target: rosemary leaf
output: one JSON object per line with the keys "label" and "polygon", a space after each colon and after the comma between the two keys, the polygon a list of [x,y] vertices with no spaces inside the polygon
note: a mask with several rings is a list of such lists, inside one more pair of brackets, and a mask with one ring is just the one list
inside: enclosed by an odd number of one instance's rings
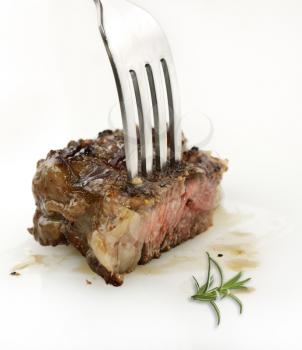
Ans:
{"label": "rosemary leaf", "polygon": [[206,253],[208,257],[208,268],[207,279],[205,285],[203,289],[203,292],[206,292],[208,290],[210,281],[210,277],[211,263],[210,265],[211,259],[209,254],[208,252]]}
{"label": "rosemary leaf", "polygon": [[243,308],[243,306],[241,301],[238,297],[231,293],[230,292],[228,296],[232,299],[239,305],[239,310],[241,315]]}
{"label": "rosemary leaf", "polygon": [[220,277],[220,289],[223,285],[223,274],[222,270],[220,266],[214,259],[210,257],[210,259],[215,265],[219,273]]}
{"label": "rosemary leaf", "polygon": [[220,311],[217,305],[214,301],[210,301],[210,303],[212,306],[216,314],[217,318],[217,325],[221,324],[220,323],[221,317]]}
{"label": "rosemary leaf", "polygon": [[196,278],[193,276],[192,275],[195,284],[196,290],[197,291],[198,291],[200,287],[198,282]]}
{"label": "rosemary leaf", "polygon": [[[248,287],[244,285],[252,278],[248,278],[240,281],[241,275],[242,277],[242,272],[240,272],[228,281],[224,283],[223,271],[219,264],[212,258],[209,253],[206,253],[208,258],[208,267],[206,281],[202,286],[193,275],[193,277],[196,290],[195,294],[191,296],[191,299],[198,301],[204,302],[208,302],[211,306],[215,313],[217,318],[217,325],[220,325],[221,315],[219,309],[216,303],[218,299],[222,299],[228,297],[235,301],[239,306],[239,310],[242,314],[243,306],[241,300],[229,291],[234,290],[245,289]],[[213,263],[218,273],[220,280],[218,286],[212,288],[214,281],[214,277],[211,273],[211,267]]]}
{"label": "rosemary leaf", "polygon": [[228,289],[230,285],[232,285],[238,281],[241,277],[242,276],[242,272],[240,272],[228,281],[224,283],[224,288]]}
{"label": "rosemary leaf", "polygon": [[191,298],[195,300],[204,301],[214,301],[216,300],[216,296],[210,295],[202,295],[196,294],[191,297]]}

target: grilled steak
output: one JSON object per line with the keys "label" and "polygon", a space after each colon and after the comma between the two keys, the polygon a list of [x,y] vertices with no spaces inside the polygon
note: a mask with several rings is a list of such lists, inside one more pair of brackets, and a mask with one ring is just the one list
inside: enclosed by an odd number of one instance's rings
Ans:
{"label": "grilled steak", "polygon": [[123,284],[123,275],[131,271],[139,264],[145,264],[153,258],[158,258],[161,253],[206,230],[212,223],[212,214],[217,205],[218,187],[223,173],[227,168],[226,163],[196,148],[183,152],[183,161],[163,172],[156,172],[147,179],[138,177],[131,181],[128,180],[125,159],[123,136],[122,131],[108,131],[101,132],[96,140],[71,141],[64,150],[50,151],[46,159],[39,161],[33,183],[33,191],[36,203],[36,210],[33,221],[34,225],[29,231],[43,245],[72,244],[85,256],[90,267],[107,282],[117,286]]}

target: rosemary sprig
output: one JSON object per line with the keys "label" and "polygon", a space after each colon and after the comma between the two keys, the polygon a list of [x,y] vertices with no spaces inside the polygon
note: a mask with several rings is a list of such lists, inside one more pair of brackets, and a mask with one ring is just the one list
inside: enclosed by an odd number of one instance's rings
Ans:
{"label": "rosemary sprig", "polygon": [[[208,265],[207,278],[205,283],[201,287],[196,278],[193,276],[194,281],[196,290],[195,294],[191,298],[198,301],[207,302],[211,305],[217,317],[217,325],[221,324],[220,323],[221,317],[220,311],[216,303],[220,299],[227,297],[233,299],[239,306],[239,310],[242,314],[243,307],[242,303],[238,297],[234,295],[231,291],[236,290],[248,288],[244,285],[252,278],[248,278],[244,280],[240,280],[243,272],[240,272],[232,278],[225,283],[224,280],[223,272],[220,266],[207,252],[208,260]],[[211,272],[211,267],[212,263],[216,268],[219,276],[219,286],[212,288],[214,282],[214,278]]]}

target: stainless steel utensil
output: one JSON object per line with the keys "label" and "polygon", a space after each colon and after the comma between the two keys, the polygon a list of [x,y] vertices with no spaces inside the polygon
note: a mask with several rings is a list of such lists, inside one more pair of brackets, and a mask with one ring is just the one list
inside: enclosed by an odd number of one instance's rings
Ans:
{"label": "stainless steel utensil", "polygon": [[[167,40],[159,25],[149,13],[137,6],[125,0],[94,0],[97,7],[99,29],[108,54],[114,75],[118,92],[125,136],[125,148],[127,168],[130,178],[134,178],[140,173],[145,177],[153,171],[153,158],[155,155],[157,169],[163,170],[167,163],[172,164],[181,159],[181,141],[180,108],[175,69],[170,48]],[[152,138],[152,124],[154,124],[154,148]],[[138,138],[140,143],[140,152],[138,152]],[[137,119],[139,127],[139,137],[137,131]],[[169,138],[169,145],[166,144]]]}

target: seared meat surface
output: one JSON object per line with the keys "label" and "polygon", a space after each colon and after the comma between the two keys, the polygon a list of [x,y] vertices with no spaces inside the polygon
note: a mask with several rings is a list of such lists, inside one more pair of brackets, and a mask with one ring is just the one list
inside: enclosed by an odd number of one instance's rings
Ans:
{"label": "seared meat surface", "polygon": [[219,184],[223,173],[227,168],[226,163],[196,148],[183,152],[183,161],[163,172],[156,172],[147,179],[138,177],[129,182],[127,175],[122,131],[112,131],[108,130],[99,134],[98,139],[72,141],[62,150],[50,151],[46,159],[39,161],[33,183],[33,191],[36,203],[33,228],[28,231],[43,245],[71,244],[81,252],[92,269],[104,278],[106,282],[117,286],[123,284],[123,275],[131,271],[139,264],[144,264],[153,258],[159,257],[161,253],[206,230],[212,223],[212,216],[217,203]]}

